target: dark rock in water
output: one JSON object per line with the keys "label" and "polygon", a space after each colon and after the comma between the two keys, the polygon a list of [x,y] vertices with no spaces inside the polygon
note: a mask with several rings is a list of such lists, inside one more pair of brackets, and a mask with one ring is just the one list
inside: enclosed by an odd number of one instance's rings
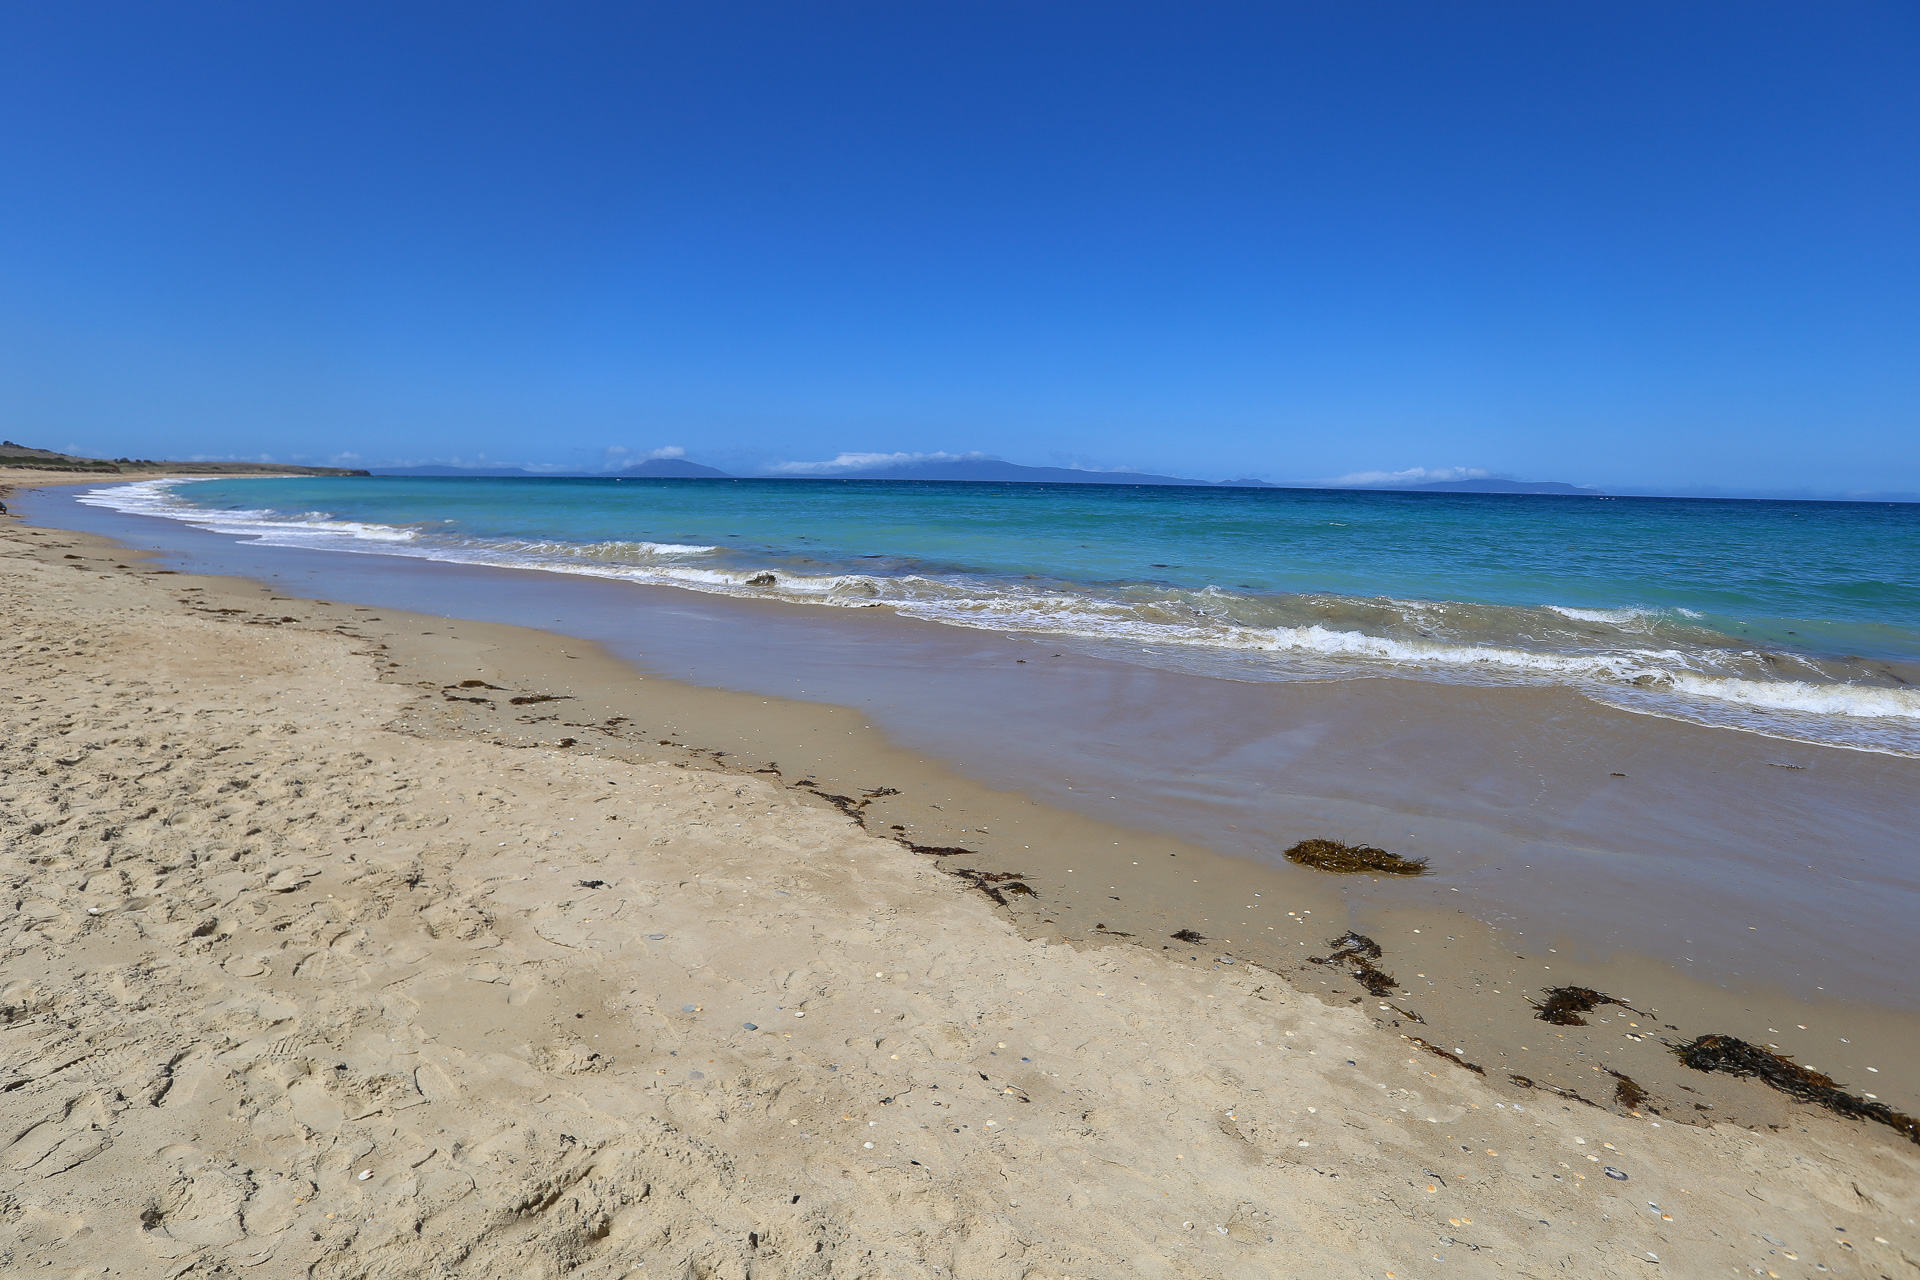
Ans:
{"label": "dark rock in water", "polygon": [[748,579],[746,585],[758,587],[769,587],[778,584],[775,575],[768,573],[762,573]]}

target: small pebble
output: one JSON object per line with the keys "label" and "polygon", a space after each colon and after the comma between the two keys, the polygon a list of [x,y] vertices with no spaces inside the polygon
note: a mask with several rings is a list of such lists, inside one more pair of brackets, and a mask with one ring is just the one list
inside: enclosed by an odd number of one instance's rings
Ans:
{"label": "small pebble", "polygon": [[757,1024],[750,1022],[746,1022],[742,1024],[744,1028],[750,1031],[758,1030]]}
{"label": "small pebble", "polygon": [[372,1176],[372,1169],[367,1169],[361,1171],[357,1176],[358,1180],[369,1180]]}
{"label": "small pebble", "polygon": [[1628,1180],[1628,1175],[1614,1167],[1610,1166],[1606,1166],[1604,1170],[1607,1177],[1617,1180]]}
{"label": "small pebble", "polygon": [[650,940],[661,940],[667,936],[662,933],[656,933],[647,935]]}

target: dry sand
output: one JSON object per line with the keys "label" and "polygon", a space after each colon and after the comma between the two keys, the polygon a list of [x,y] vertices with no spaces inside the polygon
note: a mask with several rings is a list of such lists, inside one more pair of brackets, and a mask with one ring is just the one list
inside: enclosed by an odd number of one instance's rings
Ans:
{"label": "dry sand", "polygon": [[1783,1133],[1684,1124],[1497,1089],[1350,1007],[1331,1007],[1257,967],[1195,968],[1149,949],[1035,937],[954,876],[772,776],[694,767],[677,748],[653,761],[443,732],[447,693],[406,680],[393,648],[344,610],[189,603],[221,583],[153,573],[109,543],[0,524],[0,677],[8,693],[0,801],[6,949],[0,976],[0,1268],[29,1275],[1232,1277],[1750,1275],[1910,1276],[1920,1269],[1920,1151],[1887,1133],[1800,1109]]}

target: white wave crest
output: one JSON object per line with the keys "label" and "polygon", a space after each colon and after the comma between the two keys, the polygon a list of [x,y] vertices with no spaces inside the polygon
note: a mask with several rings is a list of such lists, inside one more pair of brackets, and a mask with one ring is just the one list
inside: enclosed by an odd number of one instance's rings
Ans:
{"label": "white wave crest", "polygon": [[626,560],[649,560],[655,558],[689,556],[715,552],[719,547],[708,545],[663,543],[640,540],[611,540],[598,543],[580,544],[545,541],[501,540],[495,544],[503,553],[536,556],[569,556],[617,563]]}
{"label": "white wave crest", "polygon": [[1835,683],[1815,683],[1796,681],[1762,681],[1681,673],[1672,677],[1673,688],[1686,694],[1736,703],[1752,708],[1826,716],[1920,720],[1920,690]]}
{"label": "white wave crest", "polygon": [[173,492],[174,488],[194,481],[184,480],[143,481],[108,489],[92,490],[77,497],[79,503],[137,514],[160,516],[210,530],[264,539],[277,535],[284,540],[275,545],[298,545],[302,541],[339,537],[376,542],[405,542],[415,540],[418,531],[392,525],[337,519],[325,512],[308,512],[291,515],[269,510],[241,509],[213,509],[193,506]]}
{"label": "white wave crest", "polygon": [[1544,607],[1552,612],[1573,620],[1618,625],[1629,623],[1657,616],[1652,610],[1631,607],[1615,609],[1588,609],[1550,604]]}

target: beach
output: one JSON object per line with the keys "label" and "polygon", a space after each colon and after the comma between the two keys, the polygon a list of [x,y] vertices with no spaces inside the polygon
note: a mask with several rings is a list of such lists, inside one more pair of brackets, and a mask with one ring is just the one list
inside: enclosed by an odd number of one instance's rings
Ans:
{"label": "beach", "polygon": [[[1690,1072],[1697,1104],[1663,1075],[1634,1107],[1591,1062],[1526,1073],[1414,1021],[1420,994],[1356,1001],[1342,966],[1262,964],[1207,935],[1192,946],[1070,916],[1117,895],[1067,882],[1137,849],[1200,873],[1135,882],[1166,913],[1199,908],[1164,892],[1230,877],[1236,860],[983,787],[885,741],[857,712],[641,676],[591,643],[554,632],[317,601],[241,579],[175,573],[103,539],[6,522],[8,928],[4,1196],[8,1266],[56,1274],[878,1276],[1624,1275],[1659,1267],[1678,1274],[1898,1275],[1920,1265],[1920,1150],[1893,1130],[1792,1103],[1756,1082]],[[1348,922],[1331,890],[1274,904],[1304,956],[1329,957]],[[1609,1008],[1582,1031],[1537,1024],[1532,1040],[1589,1035],[1655,1058],[1680,1029]],[[1023,824],[1031,867],[939,852],[1003,822]],[[1438,974],[1442,950],[1381,961]]]}

